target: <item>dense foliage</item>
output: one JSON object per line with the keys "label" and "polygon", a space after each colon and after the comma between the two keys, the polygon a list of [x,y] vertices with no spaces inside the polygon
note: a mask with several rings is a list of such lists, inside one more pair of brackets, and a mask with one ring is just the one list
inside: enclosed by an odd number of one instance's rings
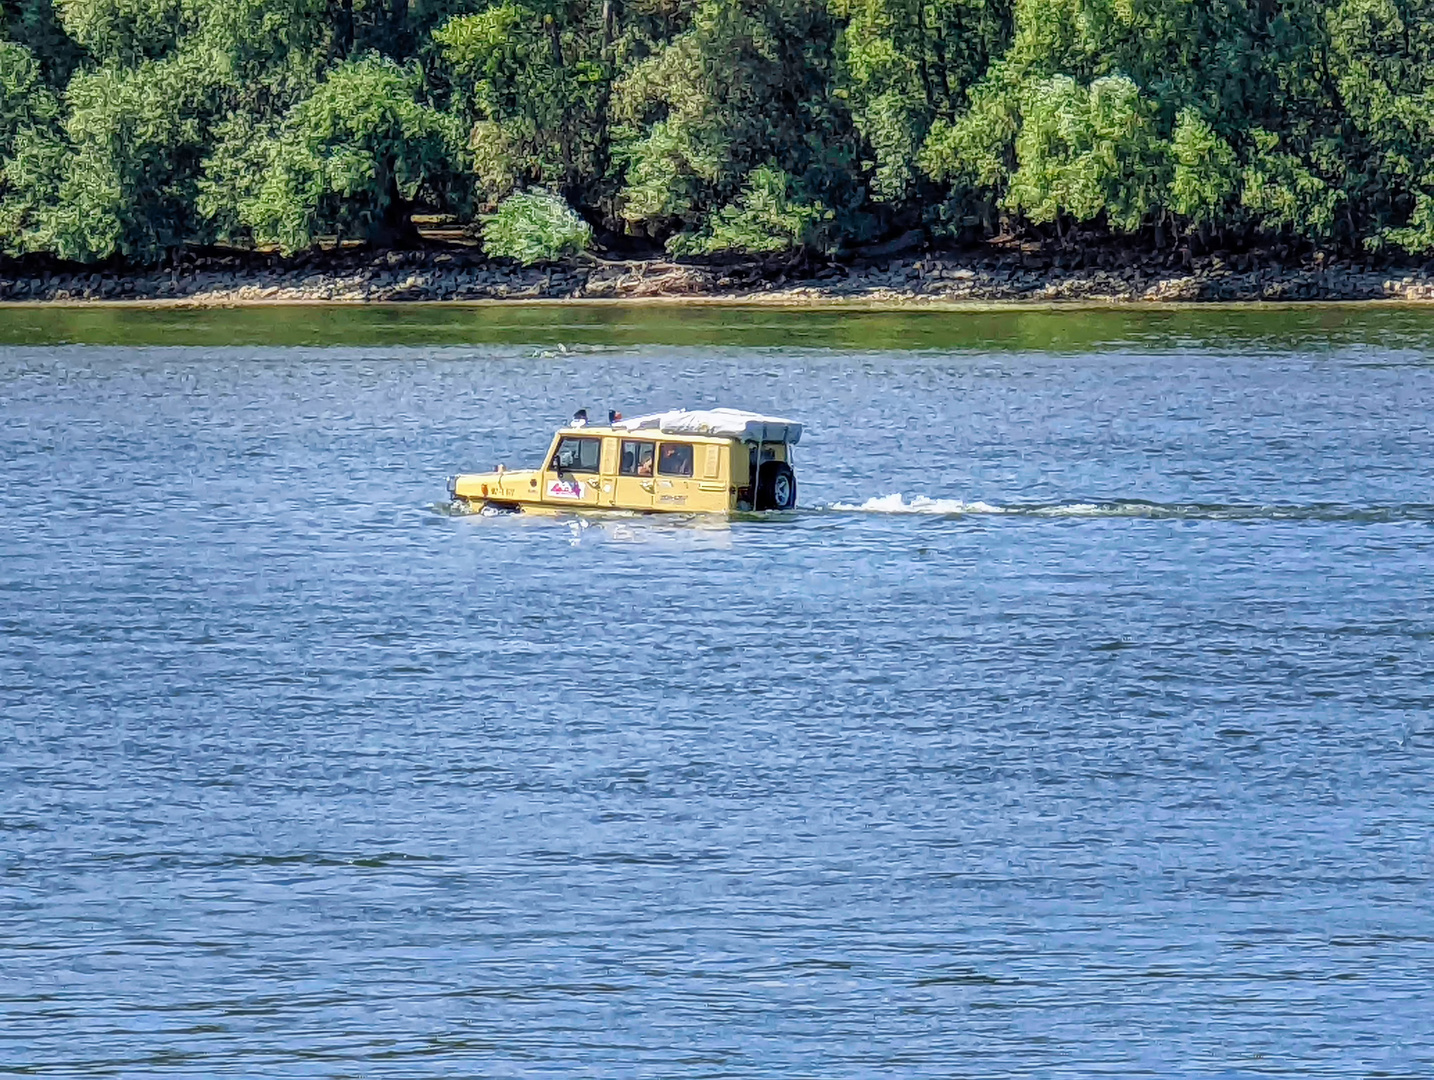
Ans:
{"label": "dense foliage", "polygon": [[836,252],[906,234],[954,240],[1037,234],[1060,246],[1114,233],[1142,246],[1199,248],[1271,238],[1333,250],[1434,253],[1434,0],[424,0],[5,0],[0,57],[0,245],[10,255],[39,252],[82,261],[160,261],[184,246],[222,244],[300,250],[338,238],[396,246],[415,241],[414,213],[449,214],[487,235],[492,253],[532,261],[589,247],[694,254]]}
{"label": "dense foliage", "polygon": [[552,261],[585,251],[592,242],[592,227],[558,197],[546,192],[515,192],[502,200],[494,213],[483,217],[482,232],[483,246],[490,255],[515,260],[525,265]]}

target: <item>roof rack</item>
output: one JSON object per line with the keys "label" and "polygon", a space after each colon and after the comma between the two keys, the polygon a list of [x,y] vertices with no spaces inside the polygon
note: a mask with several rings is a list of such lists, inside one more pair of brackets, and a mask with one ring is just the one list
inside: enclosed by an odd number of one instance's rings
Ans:
{"label": "roof rack", "polygon": [[663,433],[705,435],[731,438],[749,442],[768,442],[799,443],[803,425],[792,420],[729,408],[715,408],[702,410],[672,410],[616,421],[614,429],[632,431],[655,429]]}

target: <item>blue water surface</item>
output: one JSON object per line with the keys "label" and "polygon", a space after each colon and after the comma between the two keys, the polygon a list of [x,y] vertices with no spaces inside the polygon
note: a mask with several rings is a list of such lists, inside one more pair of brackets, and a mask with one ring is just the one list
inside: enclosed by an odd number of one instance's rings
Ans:
{"label": "blue water surface", "polygon": [[[1434,432],[1434,350],[1427,335],[1372,320],[1341,336],[1195,322],[1044,348],[1032,340],[866,347],[799,334],[728,346],[596,340],[366,345],[9,343],[0,362],[0,1073],[44,1076],[607,1077],[1434,1076]],[[446,473],[534,461],[572,408],[637,410],[681,404],[750,406],[803,419],[797,513],[739,520],[457,516],[443,504]]]}

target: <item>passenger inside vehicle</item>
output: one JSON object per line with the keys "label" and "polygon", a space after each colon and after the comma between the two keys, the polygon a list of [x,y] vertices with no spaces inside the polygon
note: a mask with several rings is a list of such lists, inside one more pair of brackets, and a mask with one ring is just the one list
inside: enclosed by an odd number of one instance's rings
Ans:
{"label": "passenger inside vehicle", "polygon": [[620,469],[620,475],[647,477],[652,475],[654,454],[656,447],[655,443],[638,441],[623,441],[622,446]]}
{"label": "passenger inside vehicle", "polygon": [[690,444],[672,443],[664,443],[661,448],[657,470],[659,475],[689,477],[693,476],[693,448]]}

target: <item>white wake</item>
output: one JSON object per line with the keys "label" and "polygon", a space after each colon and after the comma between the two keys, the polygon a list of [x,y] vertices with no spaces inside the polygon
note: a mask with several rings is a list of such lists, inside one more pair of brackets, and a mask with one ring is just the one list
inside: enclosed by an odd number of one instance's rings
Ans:
{"label": "white wake", "polygon": [[918,495],[908,502],[900,492],[895,494],[870,498],[859,504],[838,501],[829,505],[828,509],[837,511],[900,514],[954,515],[961,514],[997,514],[1010,512],[1004,508],[979,501],[969,502],[960,499],[934,498]]}
{"label": "white wake", "polygon": [[1164,507],[1149,503],[1116,501],[1103,503],[1077,502],[1054,504],[997,505],[986,502],[916,495],[908,501],[902,493],[870,498],[861,503],[833,502],[826,508],[830,511],[947,516],[968,515],[1012,515],[1058,517],[1154,517],[1187,516],[1193,508],[1180,506]]}
{"label": "white wake", "polygon": [[918,495],[908,500],[902,493],[872,497],[860,503],[836,501],[822,508],[830,512],[945,516],[980,515],[1013,515],[1058,518],[1138,518],[1156,520],[1308,520],[1342,522],[1434,521],[1434,504],[1352,505],[1334,503],[1290,504],[1156,503],[1142,500],[1076,501],[1063,503],[994,505],[986,502]]}

